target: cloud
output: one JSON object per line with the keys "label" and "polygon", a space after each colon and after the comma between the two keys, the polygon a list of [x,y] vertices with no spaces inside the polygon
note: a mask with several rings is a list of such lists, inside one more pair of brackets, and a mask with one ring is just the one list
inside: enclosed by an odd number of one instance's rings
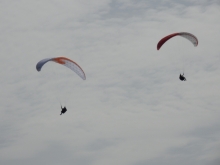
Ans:
{"label": "cloud", "polygon": [[163,154],[157,157],[152,159],[148,159],[134,163],[135,165],[150,164],[177,164],[175,163],[184,164],[188,163],[186,164],[204,165],[208,164],[215,165],[219,163],[219,156],[220,152],[219,147],[219,143],[216,137],[218,137],[219,131],[219,126],[214,124],[212,125],[207,127],[203,127],[197,128],[188,133],[185,134],[186,138],[188,138],[187,143],[178,147],[175,147],[171,148]]}
{"label": "cloud", "polygon": [[[1,98],[0,105],[1,111],[0,164],[29,164],[34,162],[38,164],[100,164],[169,164],[217,164],[219,148],[218,132],[219,120],[219,70],[219,51],[218,40],[220,36],[219,11],[219,1],[177,1],[170,0],[152,1],[109,1],[73,1],[67,0],[60,2],[51,0],[32,2],[22,0],[20,1],[6,1],[1,3],[0,13],[1,29],[0,51],[1,75]],[[82,67],[86,74],[87,80],[83,81],[73,72],[62,66],[51,62],[44,66],[41,72],[37,72],[35,68],[37,62],[45,57],[65,56],[74,60]],[[183,31],[189,32],[197,36],[200,44],[196,48],[188,41],[180,37],[176,37],[166,43],[160,51],[156,50],[157,42],[163,37],[171,33]],[[60,116],[60,103],[67,106],[68,111],[65,115]],[[180,82],[178,78],[180,72],[185,72],[187,82]]]}

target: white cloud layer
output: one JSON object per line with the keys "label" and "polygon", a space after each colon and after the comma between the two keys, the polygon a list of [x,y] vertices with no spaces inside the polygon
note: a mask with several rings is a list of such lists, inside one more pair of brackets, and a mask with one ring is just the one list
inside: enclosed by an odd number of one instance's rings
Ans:
{"label": "white cloud layer", "polygon": [[[148,1],[142,0],[78,0],[40,0],[36,1],[20,0],[9,0],[0,2],[0,34],[1,93],[0,106],[1,110],[0,121],[0,164],[8,165],[49,164],[108,165],[112,164],[129,165],[142,165],[146,164],[157,165],[172,165],[176,164],[185,165],[220,165],[220,123],[219,119],[220,95],[220,49],[219,45],[220,31],[220,4],[218,0],[183,0],[179,1],[169,0]],[[83,81],[75,74],[63,66],[53,63],[49,63],[44,66],[41,72],[37,72],[35,68],[37,62],[43,58],[65,56],[77,62],[85,71],[87,80]],[[162,37],[175,32],[189,32],[198,37],[199,43],[198,47],[194,47],[191,43],[180,37],[174,38],[168,42],[157,52],[156,47],[157,43]],[[60,102],[66,105],[68,110],[66,114],[60,116]],[[180,82],[178,78],[180,72],[185,72],[187,82]]]}

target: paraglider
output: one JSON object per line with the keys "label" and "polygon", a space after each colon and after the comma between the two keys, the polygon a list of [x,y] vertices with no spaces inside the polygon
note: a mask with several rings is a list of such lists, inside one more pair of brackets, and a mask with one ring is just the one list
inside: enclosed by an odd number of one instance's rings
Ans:
{"label": "paraglider", "polygon": [[[198,44],[198,40],[193,34],[185,32],[180,32],[178,33],[174,33],[167,36],[166,36],[159,41],[157,45],[157,50],[158,50],[162,47],[164,43],[168,41],[170,39],[176,36],[180,36],[187,39],[188,40],[196,47]],[[184,76],[184,72],[182,76],[180,73],[179,79],[182,81],[186,81],[186,78]]]}
{"label": "paraglider", "polygon": [[186,78],[184,76],[184,72],[182,76],[180,73],[179,78],[181,81],[186,81]]}
{"label": "paraglider", "polygon": [[179,33],[174,33],[167,36],[163,38],[158,42],[157,46],[157,50],[159,50],[165,42],[172,38],[176,36],[180,36],[185,38],[189,40],[195,47],[198,45],[198,39],[192,34],[185,32],[181,32]]}
{"label": "paraglider", "polygon": [[60,115],[64,114],[67,110],[67,109],[64,105],[63,109],[61,105],[61,114]]}
{"label": "paraglider", "polygon": [[73,71],[80,77],[84,80],[86,80],[86,77],[84,72],[80,66],[75,62],[65,57],[58,57],[54,58],[49,58],[43,59],[37,63],[36,67],[37,71],[41,71],[41,69],[47,62],[52,61],[65,66]]}
{"label": "paraglider", "polygon": [[[73,71],[80,77],[84,80],[86,80],[86,77],[84,72],[80,66],[75,62],[65,57],[56,57],[54,58],[49,58],[43,59],[38,62],[36,66],[36,70],[39,72],[40,72],[42,68],[47,62],[52,61],[65,66]],[[64,114],[67,110],[67,109],[64,105],[63,109],[61,104],[61,113],[60,115]]]}

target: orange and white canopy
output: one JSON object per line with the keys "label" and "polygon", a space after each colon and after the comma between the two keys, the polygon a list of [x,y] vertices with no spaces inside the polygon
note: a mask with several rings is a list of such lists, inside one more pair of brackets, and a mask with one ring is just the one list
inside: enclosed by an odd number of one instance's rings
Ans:
{"label": "orange and white canopy", "polygon": [[56,62],[57,63],[63,65],[72,70],[79,76],[84,80],[86,79],[85,73],[84,72],[80,66],[75,62],[65,57],[56,57],[54,58],[49,58],[43,59],[37,63],[36,67],[37,71],[41,71],[41,69],[43,66],[45,64],[50,61]]}

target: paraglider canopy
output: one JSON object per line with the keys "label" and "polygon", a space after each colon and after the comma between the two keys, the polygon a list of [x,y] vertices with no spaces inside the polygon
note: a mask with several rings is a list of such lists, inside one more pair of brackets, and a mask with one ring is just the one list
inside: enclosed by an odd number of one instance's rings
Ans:
{"label": "paraglider canopy", "polygon": [[86,80],[86,77],[84,72],[80,66],[75,62],[65,57],[56,57],[54,58],[49,58],[43,59],[38,62],[36,66],[37,71],[41,71],[41,69],[44,65],[45,64],[50,61],[52,61],[65,66],[73,71],[84,80]]}
{"label": "paraglider canopy", "polygon": [[172,38],[176,36],[180,36],[185,38],[189,40],[194,46],[197,46],[198,44],[198,39],[192,34],[185,32],[181,32],[177,33],[174,33],[167,36],[163,38],[158,42],[157,46],[157,50],[159,50],[165,42]]}

